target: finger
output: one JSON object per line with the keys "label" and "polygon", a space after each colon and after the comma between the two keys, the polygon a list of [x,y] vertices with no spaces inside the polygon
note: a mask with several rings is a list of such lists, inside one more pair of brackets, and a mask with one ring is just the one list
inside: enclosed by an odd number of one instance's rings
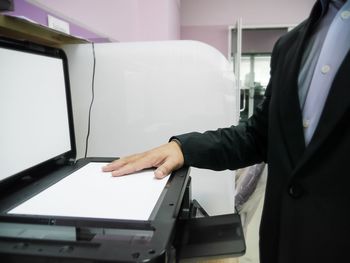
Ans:
{"label": "finger", "polygon": [[176,163],[170,160],[167,160],[162,164],[154,171],[155,177],[161,179],[165,177],[171,173],[171,172],[177,168],[176,165]]}
{"label": "finger", "polygon": [[102,171],[105,172],[111,172],[120,168],[124,165],[125,165],[125,161],[124,161],[120,159],[116,160],[102,167]]}
{"label": "finger", "polygon": [[123,166],[116,170],[112,171],[112,176],[119,176],[131,174],[139,171],[145,168],[145,164],[144,166],[142,162],[130,162],[132,163],[127,163]]}
{"label": "finger", "polygon": [[154,174],[157,179],[162,179],[167,176],[166,171],[165,173],[162,169],[162,167],[157,168],[154,172]]}
{"label": "finger", "polygon": [[136,155],[126,156],[128,157],[123,157],[119,159],[115,160],[112,162],[101,168],[105,172],[111,172],[119,169],[125,165],[137,159],[139,155],[140,154],[134,154]]}

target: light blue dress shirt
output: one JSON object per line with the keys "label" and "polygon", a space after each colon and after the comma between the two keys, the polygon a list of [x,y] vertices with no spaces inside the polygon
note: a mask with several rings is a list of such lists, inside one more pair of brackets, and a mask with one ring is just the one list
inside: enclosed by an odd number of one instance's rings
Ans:
{"label": "light blue dress shirt", "polygon": [[342,1],[332,1],[326,14],[315,33],[311,38],[309,44],[306,48],[302,61],[298,79],[299,91],[299,99],[303,117],[303,121],[305,144],[308,145],[311,140],[318,123],[334,78],[339,68],[350,48],[350,0],[342,5]]}

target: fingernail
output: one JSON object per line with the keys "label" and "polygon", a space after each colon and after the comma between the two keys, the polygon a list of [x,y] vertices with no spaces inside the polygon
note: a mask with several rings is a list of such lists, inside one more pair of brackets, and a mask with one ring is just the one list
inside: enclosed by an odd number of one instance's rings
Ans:
{"label": "fingernail", "polygon": [[116,171],[114,171],[110,174],[114,177],[120,176],[118,175],[120,174]]}
{"label": "fingernail", "polygon": [[157,169],[154,173],[156,177],[162,179],[160,178],[164,178],[164,175],[162,171],[158,170]]}

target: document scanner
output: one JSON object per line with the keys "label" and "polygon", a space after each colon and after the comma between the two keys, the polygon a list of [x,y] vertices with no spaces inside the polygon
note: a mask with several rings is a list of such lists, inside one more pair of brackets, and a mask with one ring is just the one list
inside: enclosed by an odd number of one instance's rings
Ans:
{"label": "document scanner", "polygon": [[101,173],[101,167],[115,158],[92,157],[75,160],[76,151],[70,88],[66,54],[60,49],[30,43],[0,38],[0,125],[0,257],[2,262],[174,262],[199,258],[236,257],[245,253],[245,244],[239,214],[208,216],[198,203],[191,198],[191,180],[189,167],[184,167],[162,180],[155,179],[151,169],[126,177],[112,177],[109,173]]}

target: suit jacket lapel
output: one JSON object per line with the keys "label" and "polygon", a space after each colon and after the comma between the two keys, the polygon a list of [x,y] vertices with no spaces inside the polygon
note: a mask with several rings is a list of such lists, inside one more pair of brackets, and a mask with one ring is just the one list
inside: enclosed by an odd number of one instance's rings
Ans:
{"label": "suit jacket lapel", "polygon": [[317,2],[314,7],[309,18],[300,30],[299,35],[296,40],[286,52],[284,68],[282,74],[286,76],[280,84],[279,90],[280,108],[280,117],[281,127],[288,150],[293,168],[296,167],[305,150],[305,143],[302,124],[302,115],[298,95],[298,76],[304,48],[308,37],[314,26],[324,14],[326,9],[325,7],[327,0]]}
{"label": "suit jacket lapel", "polygon": [[302,31],[300,31],[299,36],[295,42],[286,53],[284,69],[282,73],[285,77],[280,84],[279,91],[279,95],[280,103],[279,108],[281,127],[288,150],[292,165],[294,168],[304,151],[305,145],[302,124],[302,113],[301,113],[298,95],[298,86],[297,82],[300,64],[303,52],[303,48],[307,34],[309,30],[311,22],[307,22]]}

